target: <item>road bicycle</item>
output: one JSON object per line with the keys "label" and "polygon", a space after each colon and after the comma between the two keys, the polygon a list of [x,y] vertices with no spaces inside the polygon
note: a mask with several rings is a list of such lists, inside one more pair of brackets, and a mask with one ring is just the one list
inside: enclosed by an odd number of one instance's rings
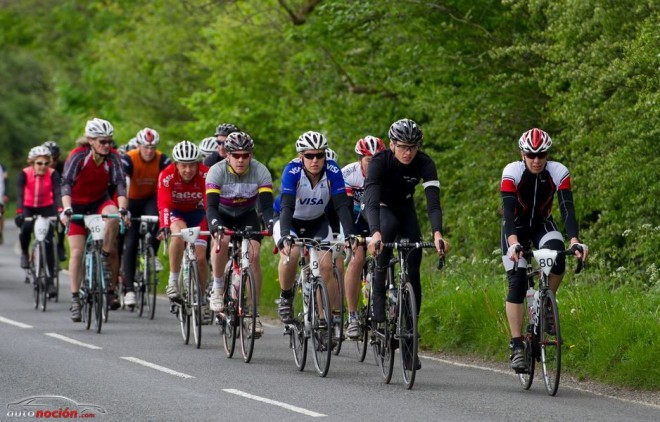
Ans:
{"label": "road bicycle", "polygon": [[250,251],[251,247],[250,240],[263,236],[269,236],[269,231],[254,230],[249,226],[242,230],[236,230],[224,229],[224,234],[230,236],[230,258],[226,265],[224,272],[223,311],[217,315],[224,348],[227,357],[230,358],[234,355],[236,338],[240,338],[242,355],[246,363],[250,362],[253,354],[256,335],[257,305],[258,298],[256,293],[257,289],[254,275],[250,266]]}
{"label": "road bicycle", "polygon": [[195,249],[195,241],[201,236],[208,236],[212,233],[208,231],[202,231],[200,227],[189,227],[183,229],[178,233],[171,233],[171,237],[181,237],[185,243],[185,247],[182,259],[181,271],[178,279],[180,296],[179,298],[172,301],[172,312],[176,314],[180,322],[182,336],[185,344],[189,343],[191,327],[192,326],[196,348],[201,348],[202,330],[201,328],[204,323],[202,313],[202,307],[204,303],[205,293],[201,290],[199,270]]}
{"label": "road bicycle", "polygon": [[[387,291],[385,303],[386,315],[385,322],[371,328],[371,343],[375,359],[382,373],[385,383],[390,383],[392,375],[396,348],[400,349],[402,376],[407,389],[411,389],[414,383],[417,369],[418,359],[417,355],[419,338],[418,331],[418,320],[416,299],[412,285],[408,279],[408,256],[413,250],[423,248],[435,249],[435,244],[431,242],[411,242],[402,238],[399,242],[382,243],[382,247],[397,250],[397,256],[392,258],[388,264],[386,282]],[[439,257],[438,268],[444,267],[444,257]],[[399,270],[396,278],[394,272],[394,265],[399,262]],[[374,288],[371,288],[371,303],[373,303]]]}
{"label": "road bicycle", "polygon": [[[32,284],[35,309],[39,309],[41,305],[41,311],[45,312],[49,298],[49,287],[52,283],[55,287],[55,291],[58,292],[59,288],[59,275],[57,249],[54,236],[52,237],[49,246],[46,240],[49,232],[53,233],[57,220],[56,216],[47,217],[39,215],[35,215],[30,217],[25,217],[24,222],[34,222],[33,228],[34,238],[32,245],[30,256],[29,267],[26,271],[26,275],[30,280]],[[48,264],[47,257],[47,248],[53,248],[53,256],[55,267],[53,270]],[[57,301],[57,292],[53,298]]]}
{"label": "road bicycle", "polygon": [[[539,291],[527,292],[534,299],[525,298],[525,305],[524,309],[528,310],[525,322],[527,328],[523,335],[523,340],[525,351],[525,368],[516,372],[523,388],[527,390],[532,386],[536,362],[540,363],[547,393],[552,396],[556,395],[559,385],[561,370],[561,352],[563,341],[561,336],[559,314],[555,295],[549,286],[549,274],[558,256],[565,256],[575,254],[571,250],[559,251],[548,249],[531,250],[523,251],[523,257],[531,263],[532,257],[538,266],[528,265],[526,277],[528,288],[533,290],[535,277],[539,279]],[[579,273],[584,267],[584,262],[579,259],[575,274]],[[518,268],[516,263],[514,269]]]}
{"label": "road bicycle", "polygon": [[365,254],[365,259],[361,273],[361,295],[358,299],[357,312],[358,322],[360,329],[360,337],[355,341],[356,351],[356,356],[359,362],[363,362],[365,360],[371,335],[371,320],[370,316],[371,304],[371,297],[370,293],[372,289],[373,278],[375,267],[375,261],[374,257],[366,253],[366,244],[370,243],[370,238],[365,238],[365,245],[360,245],[364,248]]}
{"label": "road bicycle", "polygon": [[104,219],[109,218],[115,218],[120,219],[120,231],[124,228],[120,214],[73,214],[70,220],[82,220],[89,234],[86,241],[83,259],[84,274],[80,290],[80,298],[82,318],[86,329],[90,329],[93,314],[96,333],[101,332],[103,322],[108,322],[109,299],[107,289],[111,274],[105,274],[102,263],[103,259],[101,254],[103,245],[105,224]]}
{"label": "road bicycle", "polygon": [[[332,315],[327,286],[320,273],[320,253],[330,253],[320,248],[329,246],[333,243],[309,238],[292,238],[291,247],[296,246],[302,248],[298,264],[300,268],[293,291],[293,320],[285,325],[284,335],[289,335],[289,345],[293,352],[295,364],[299,370],[303,371],[305,367],[308,347],[308,341],[311,337],[314,363],[319,376],[325,377],[329,369],[333,346]],[[307,264],[306,255],[310,259]]]}
{"label": "road bicycle", "polygon": [[138,317],[142,317],[146,307],[149,320],[153,320],[155,315],[158,280],[155,265],[156,259],[155,252],[152,246],[153,229],[159,221],[159,216],[154,216],[144,215],[139,217],[131,218],[131,221],[139,222],[139,238],[138,242],[136,268],[134,278],[134,285],[136,296],[136,304]]}

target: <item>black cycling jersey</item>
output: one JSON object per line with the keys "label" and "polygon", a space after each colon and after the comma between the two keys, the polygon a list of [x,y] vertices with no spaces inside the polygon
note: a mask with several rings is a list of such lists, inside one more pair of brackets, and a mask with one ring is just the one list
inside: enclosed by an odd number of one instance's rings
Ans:
{"label": "black cycling jersey", "polygon": [[207,156],[203,161],[203,164],[210,168],[215,164],[224,160],[225,158],[221,157],[217,151],[216,151]]}
{"label": "black cycling jersey", "polygon": [[422,179],[427,201],[427,208],[433,232],[438,231],[442,233],[442,212],[440,203],[439,184],[436,165],[428,155],[419,151],[410,164],[405,165],[398,161],[391,150],[386,150],[374,155],[369,165],[363,200],[363,205],[371,234],[380,231],[380,209],[381,205],[396,209],[402,207],[414,207],[413,194],[416,186]]}

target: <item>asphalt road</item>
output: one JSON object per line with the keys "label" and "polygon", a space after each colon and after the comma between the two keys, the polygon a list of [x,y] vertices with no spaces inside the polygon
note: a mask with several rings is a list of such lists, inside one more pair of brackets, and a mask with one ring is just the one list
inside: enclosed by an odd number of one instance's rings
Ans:
{"label": "asphalt road", "polygon": [[112,312],[100,335],[70,321],[68,275],[63,271],[59,303],[50,302],[46,313],[33,309],[30,286],[24,283],[16,247],[16,231],[9,220],[6,228],[4,245],[0,247],[0,420],[16,420],[33,415],[36,409],[60,413],[77,409],[79,418],[93,413],[95,420],[128,421],[222,420],[226,421],[305,420],[316,417],[345,421],[509,421],[513,420],[602,421],[660,421],[660,407],[598,395],[561,386],[557,397],[548,397],[538,376],[530,391],[523,391],[513,373],[466,366],[427,357],[422,359],[423,369],[419,371],[413,390],[405,391],[397,366],[391,385],[385,385],[370,354],[363,364],[354,359],[352,343],[345,343],[340,357],[333,356],[330,371],[326,379],[316,376],[310,355],[305,372],[297,371],[281,325],[275,321],[265,324],[265,334],[257,343],[252,363],[244,364],[239,351],[233,359],[226,359],[217,328],[205,325],[201,349],[183,344],[177,319],[169,311],[168,300],[159,297],[153,322],[125,310]]}

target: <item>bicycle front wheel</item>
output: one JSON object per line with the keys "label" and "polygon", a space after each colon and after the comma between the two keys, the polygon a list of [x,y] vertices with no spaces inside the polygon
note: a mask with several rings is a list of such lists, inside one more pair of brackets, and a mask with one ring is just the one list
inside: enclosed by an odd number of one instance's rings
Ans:
{"label": "bicycle front wheel", "polygon": [[180,323],[181,333],[183,338],[184,344],[188,344],[190,337],[190,327],[191,329],[190,316],[188,311],[187,290],[187,284],[183,278],[183,272],[181,272],[178,280],[180,296],[180,300],[178,304],[178,318]]}
{"label": "bicycle front wheel", "polygon": [[551,290],[547,290],[541,301],[542,304],[539,315],[540,321],[539,326],[541,327],[539,335],[540,341],[541,362],[543,373],[544,383],[548,394],[552,396],[556,395],[559,386],[561,367],[561,354],[562,340],[560,334],[560,330],[558,310],[556,300],[554,294]]}
{"label": "bicycle front wheel", "polygon": [[240,330],[241,348],[245,363],[249,363],[253,354],[256,331],[257,305],[256,294],[256,283],[251,269],[248,268],[242,271],[242,280],[239,294],[240,302],[239,312],[240,318]]}
{"label": "bicycle front wheel", "polygon": [[142,307],[146,305],[150,321],[153,320],[155,315],[158,280],[156,276],[155,265],[155,253],[151,245],[147,245],[145,252],[145,260],[143,278],[143,290],[144,288]]}
{"label": "bicycle front wheel", "polygon": [[328,294],[327,287],[324,281],[319,277],[315,277],[312,283],[311,304],[308,308],[308,317],[311,322],[312,333],[311,333],[314,356],[314,362],[319,376],[324,377],[328,374],[332,352],[333,331],[332,322],[332,316]]}
{"label": "bicycle front wheel", "polygon": [[337,334],[336,343],[333,348],[333,354],[337,355],[340,353],[343,341],[343,334],[346,309],[344,302],[344,293],[343,278],[338,268],[336,266],[333,270],[333,275],[337,285],[337,293],[339,300],[339,309],[333,310],[333,322],[335,333],[332,335]]}
{"label": "bicycle front wheel", "polygon": [[411,389],[414,383],[416,372],[418,365],[418,324],[416,299],[414,293],[411,283],[405,282],[401,290],[401,297],[399,297],[399,310],[398,321],[400,352],[403,379],[407,389]]}
{"label": "bicycle front wheel", "polygon": [[188,301],[192,309],[192,324],[195,343],[197,349],[201,348],[202,328],[203,323],[202,318],[202,295],[199,282],[199,276],[197,262],[193,260],[190,264],[190,268],[188,290]]}
{"label": "bicycle front wheel", "polygon": [[103,287],[103,281],[102,279],[104,275],[102,269],[101,258],[99,254],[95,254],[94,265],[96,268],[92,289],[92,306],[94,313],[95,329],[97,333],[101,332],[102,325],[104,321],[104,312],[105,304],[107,304],[107,299]]}
{"label": "bicycle front wheel", "polygon": [[358,322],[361,330],[361,334],[358,340],[355,341],[356,347],[356,355],[359,362],[363,362],[366,357],[370,335],[370,321],[369,312],[371,303],[371,299],[368,294],[366,298],[360,297],[358,305]]}
{"label": "bicycle front wheel", "polygon": [[[305,317],[303,301],[304,297],[301,286],[297,281],[294,290],[293,305],[294,317],[293,322],[286,325],[286,329],[290,337],[290,346],[293,352],[295,364],[299,371],[303,371],[306,364],[308,345],[308,337],[306,334],[304,321]],[[299,275],[297,275],[295,280],[299,280]]]}
{"label": "bicycle front wheel", "polygon": [[235,350],[235,343],[237,334],[238,316],[237,308],[232,297],[232,283],[231,276],[233,272],[232,263],[230,259],[225,268],[223,294],[223,310],[221,316],[220,329],[223,340],[223,345],[227,358],[232,358]]}
{"label": "bicycle front wheel", "polygon": [[41,254],[39,250],[39,247],[35,244],[32,250],[32,254],[30,264],[30,279],[32,287],[34,304],[34,309],[38,309],[40,301],[40,293],[41,287],[39,282],[39,278],[40,264]]}
{"label": "bicycle front wheel", "polygon": [[46,311],[49,294],[48,293],[48,276],[47,271],[48,265],[46,257],[45,246],[44,244],[41,244],[37,247],[40,251],[40,259],[39,272],[38,283],[40,291],[39,293],[40,297],[41,307],[42,312]]}

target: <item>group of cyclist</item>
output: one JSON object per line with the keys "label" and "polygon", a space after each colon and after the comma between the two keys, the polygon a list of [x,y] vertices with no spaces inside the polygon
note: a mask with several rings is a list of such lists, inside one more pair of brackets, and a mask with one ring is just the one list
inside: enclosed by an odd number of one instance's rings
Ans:
{"label": "group of cyclist", "polygon": [[[274,197],[272,177],[267,167],[254,158],[255,141],[232,124],[219,124],[214,137],[204,138],[199,145],[185,140],[174,145],[171,159],[157,148],[161,139],[156,131],[145,127],[124,147],[117,149],[113,141],[114,129],[110,122],[96,117],[85,124],[85,135],[58,170],[59,147],[53,141],[29,150],[27,167],[19,174],[16,223],[21,227],[21,265],[27,268],[31,226],[23,218],[30,215],[59,216],[63,225],[68,225],[72,303],[70,316],[75,323],[81,320],[79,294],[86,229],[81,221],[69,219],[74,214],[119,214],[128,228],[121,253],[117,243],[120,221],[107,218],[102,252],[104,272],[112,275],[109,285],[110,309],[118,309],[119,256],[123,256],[124,303],[129,306],[135,305],[133,281],[139,232],[130,223],[130,216],[159,215],[159,222],[152,246],[157,251],[159,242],[169,238],[169,274],[166,295],[173,300],[179,299],[178,281],[184,247],[183,238],[169,236],[194,225],[212,232],[210,257],[212,277],[208,275],[207,238],[199,237],[195,243],[202,292],[212,280],[211,293],[201,306],[206,321],[223,311],[224,271],[228,258],[228,238],[223,231],[265,227],[272,234],[280,255],[278,269],[280,292],[278,311],[280,319],[287,324],[293,317],[294,278],[300,250],[292,246],[296,236],[332,240],[334,233],[341,232],[354,253],[344,276],[345,299],[338,297],[338,290],[329,286],[331,307],[338,309],[340,299],[347,302],[346,337],[356,340],[361,335],[356,311],[366,250],[358,245],[369,236],[366,251],[377,256],[373,284],[372,322],[385,321],[385,279],[392,252],[381,244],[404,238],[414,242],[423,240],[413,196],[416,186],[422,183],[434,246],[441,257],[450,250],[443,233],[443,217],[437,168],[431,157],[422,151],[423,134],[419,126],[409,118],[395,121],[388,130],[389,146],[376,136],[366,136],[355,143],[356,161],[341,168],[323,133],[306,131],[294,142],[297,154],[282,171],[279,196]],[[525,132],[518,141],[522,159],[506,165],[501,180],[502,210],[502,257],[509,283],[506,308],[512,339],[511,365],[515,370],[524,365],[521,333],[526,263],[522,257],[522,248],[539,247],[564,250],[564,240],[551,215],[553,196],[557,193],[562,219],[575,255],[584,260],[589,250],[579,239],[568,168],[547,158],[552,141],[545,131],[535,128]],[[418,314],[423,296],[420,282],[421,250],[413,250],[409,257],[408,276],[414,290]],[[251,240],[251,268],[255,276],[257,303],[262,281],[260,261],[261,236]],[[332,254],[321,254],[320,273],[326,283],[334,283]],[[565,271],[564,259],[558,259],[551,272],[551,288],[556,291]],[[263,326],[257,318],[255,336],[263,334]]]}

